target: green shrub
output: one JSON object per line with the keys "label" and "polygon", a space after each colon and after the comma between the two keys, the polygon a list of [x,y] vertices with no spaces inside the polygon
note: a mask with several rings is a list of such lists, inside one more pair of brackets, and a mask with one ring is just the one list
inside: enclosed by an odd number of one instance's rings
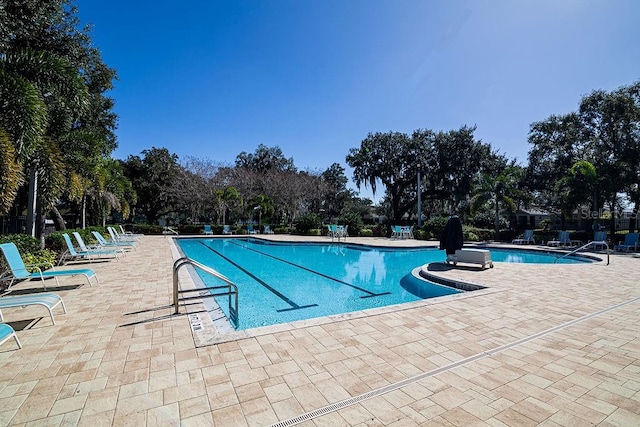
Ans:
{"label": "green shrub", "polygon": [[[491,229],[481,228],[470,226],[463,226],[463,232],[465,235],[465,240],[474,241],[486,241],[494,239],[495,230]],[[470,237],[467,240],[467,235]]]}
{"label": "green shrub", "polygon": [[186,225],[181,225],[177,226],[177,231],[181,234],[190,235],[203,234],[204,232],[204,225],[184,224]]}
{"label": "green shrub", "polygon": [[479,241],[479,237],[473,232],[469,230],[465,230],[467,231],[463,231],[464,239],[464,241]]}
{"label": "green shrub", "polygon": [[373,236],[378,237],[384,237],[387,235],[385,226],[378,224],[377,224],[372,227]]}
{"label": "green shrub", "polygon": [[106,238],[110,237],[106,227],[96,226],[91,226],[84,229],[79,228],[75,229],[69,229],[52,232],[45,237],[45,247],[60,254],[67,250],[67,246],[62,235],[67,234],[69,235],[74,246],[78,246],[73,233],[78,232],[86,245],[92,245],[97,244],[97,241],[91,232],[96,231]]}
{"label": "green shrub", "polygon": [[[0,243],[5,243],[12,242],[16,245],[25,265],[44,264],[49,264],[49,266],[42,266],[43,270],[50,268],[50,264],[55,264],[57,260],[57,254],[53,251],[46,249],[40,250],[40,241],[37,239],[25,234],[13,234],[11,235],[0,235]],[[0,255],[0,270],[3,270],[7,268],[5,258]],[[30,272],[36,271],[36,269],[31,267]]]}
{"label": "green shrub", "polygon": [[369,228],[364,228],[360,230],[360,237],[373,237],[373,230]]}
{"label": "green shrub", "polygon": [[414,238],[418,240],[428,240],[431,238],[427,232],[423,229],[419,228],[415,228],[413,232]]}
{"label": "green shrub", "polygon": [[289,228],[286,226],[280,226],[273,229],[273,230],[275,234],[289,234],[290,232]]}
{"label": "green shrub", "polygon": [[45,247],[49,249],[59,253],[63,251],[63,248],[67,245],[65,245],[63,237],[62,238],[63,233],[68,233],[68,229],[64,231],[58,231],[48,234],[45,238]]}
{"label": "green shrub", "polygon": [[319,229],[321,226],[321,220],[320,216],[314,213],[303,213],[299,218],[296,225],[296,231],[301,234],[308,234],[311,229]]}
{"label": "green shrub", "polygon": [[135,224],[134,231],[135,233],[139,233],[147,235],[161,235],[164,228],[158,225],[142,224]]}
{"label": "green shrub", "polygon": [[[28,266],[31,265],[38,265],[43,271],[48,269],[57,262],[57,253],[48,249],[38,250],[38,251],[34,253],[27,253],[22,255],[23,262]],[[32,273],[38,270],[35,268],[27,268]]]}
{"label": "green shrub", "polygon": [[13,242],[16,246],[21,254],[34,253],[38,252],[40,249],[40,241],[37,239],[25,234],[10,234],[8,235],[0,235],[0,243],[4,243]]}
{"label": "green shrub", "polygon": [[552,223],[550,219],[544,219],[540,221],[539,226],[544,231],[549,231]]}
{"label": "green shrub", "polygon": [[[439,239],[445,227],[449,217],[434,217],[429,219],[423,224],[423,229],[426,235],[426,239]],[[414,234],[415,237],[415,231]]]}
{"label": "green shrub", "polygon": [[316,236],[321,236],[321,229],[320,229],[314,228],[316,229],[310,229],[307,234],[307,235]]}
{"label": "green shrub", "polygon": [[348,235],[353,236],[359,236],[360,232],[363,227],[363,223],[362,218],[360,214],[356,212],[348,212],[341,214],[338,220],[338,224],[343,224],[348,227],[347,230]]}

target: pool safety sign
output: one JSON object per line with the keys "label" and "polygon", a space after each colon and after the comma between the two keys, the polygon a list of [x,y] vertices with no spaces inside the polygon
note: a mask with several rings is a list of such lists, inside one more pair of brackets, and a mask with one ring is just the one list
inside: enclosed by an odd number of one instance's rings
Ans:
{"label": "pool safety sign", "polygon": [[197,314],[188,314],[190,325],[192,332],[199,331],[203,330],[203,326],[199,315]]}

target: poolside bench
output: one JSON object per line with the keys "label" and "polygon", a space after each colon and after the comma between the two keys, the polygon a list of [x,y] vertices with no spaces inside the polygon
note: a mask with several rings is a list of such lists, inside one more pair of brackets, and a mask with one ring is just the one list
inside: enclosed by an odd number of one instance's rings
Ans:
{"label": "poolside bench", "polygon": [[458,263],[480,264],[482,269],[484,269],[486,265],[493,269],[493,263],[491,259],[490,251],[482,249],[459,249],[453,254],[448,254],[446,260],[447,264],[453,263],[451,264],[455,265]]}
{"label": "poolside bench", "polygon": [[34,294],[10,296],[5,296],[0,298],[0,321],[5,321],[1,310],[5,308],[20,307],[25,307],[31,305],[41,305],[47,308],[48,311],[53,324],[56,325],[52,311],[57,305],[61,305],[66,314],[66,308],[62,299],[59,295],[52,293],[37,293],[39,294]]}

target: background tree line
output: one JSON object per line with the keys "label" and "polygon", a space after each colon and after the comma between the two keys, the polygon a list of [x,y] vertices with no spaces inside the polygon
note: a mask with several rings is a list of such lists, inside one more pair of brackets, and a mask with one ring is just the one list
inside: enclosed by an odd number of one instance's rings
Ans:
{"label": "background tree line", "polygon": [[[566,220],[577,209],[581,208],[588,212],[601,212],[604,207],[615,217],[629,204],[633,207],[629,231],[635,231],[640,198],[640,81],[610,92],[596,90],[580,99],[578,111],[549,117],[531,125],[528,141],[530,147],[527,165],[519,165],[516,161],[492,150],[491,146],[475,139],[473,135],[475,128],[464,126],[458,130],[446,132],[418,129],[411,135],[395,132],[369,134],[358,147],[351,149],[346,159],[348,164],[354,168],[354,179],[357,185],[369,185],[375,192],[379,183],[383,184],[384,198],[379,208],[396,222],[417,211],[417,174],[421,172],[422,215],[428,217],[457,213],[476,225],[487,225],[491,217],[495,229],[508,226],[517,209],[535,206],[559,215],[564,229]],[[612,219],[609,232],[614,233],[616,225]]]}

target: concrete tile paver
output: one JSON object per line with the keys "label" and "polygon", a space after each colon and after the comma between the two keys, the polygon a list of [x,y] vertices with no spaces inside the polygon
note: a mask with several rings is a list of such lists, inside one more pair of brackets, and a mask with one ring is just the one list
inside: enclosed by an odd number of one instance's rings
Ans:
{"label": "concrete tile paver", "polygon": [[[75,278],[61,280],[62,289],[51,289],[64,297],[69,313],[57,315],[54,327],[33,307],[5,312],[6,321],[17,327],[24,349],[0,348],[0,425],[21,425],[27,423],[66,425],[271,425],[352,398],[354,402],[305,421],[302,425],[586,425],[640,425],[640,279],[637,257],[613,255],[611,264],[567,265],[498,264],[491,270],[440,267],[431,272],[443,278],[484,284],[488,290],[414,303],[372,314],[286,325],[211,346],[199,346],[186,315],[171,315],[171,268],[176,252],[169,238],[146,235],[136,251],[117,261],[90,264],[101,280],[91,288]],[[359,400],[361,395],[431,371],[435,373],[370,399]],[[366,243],[403,246],[419,245],[426,242],[352,239]],[[509,348],[510,344],[547,330],[552,332]],[[35,283],[23,283],[15,288],[38,290]],[[483,356],[460,366],[452,365],[478,354]],[[283,241],[295,236],[272,236]]]}

